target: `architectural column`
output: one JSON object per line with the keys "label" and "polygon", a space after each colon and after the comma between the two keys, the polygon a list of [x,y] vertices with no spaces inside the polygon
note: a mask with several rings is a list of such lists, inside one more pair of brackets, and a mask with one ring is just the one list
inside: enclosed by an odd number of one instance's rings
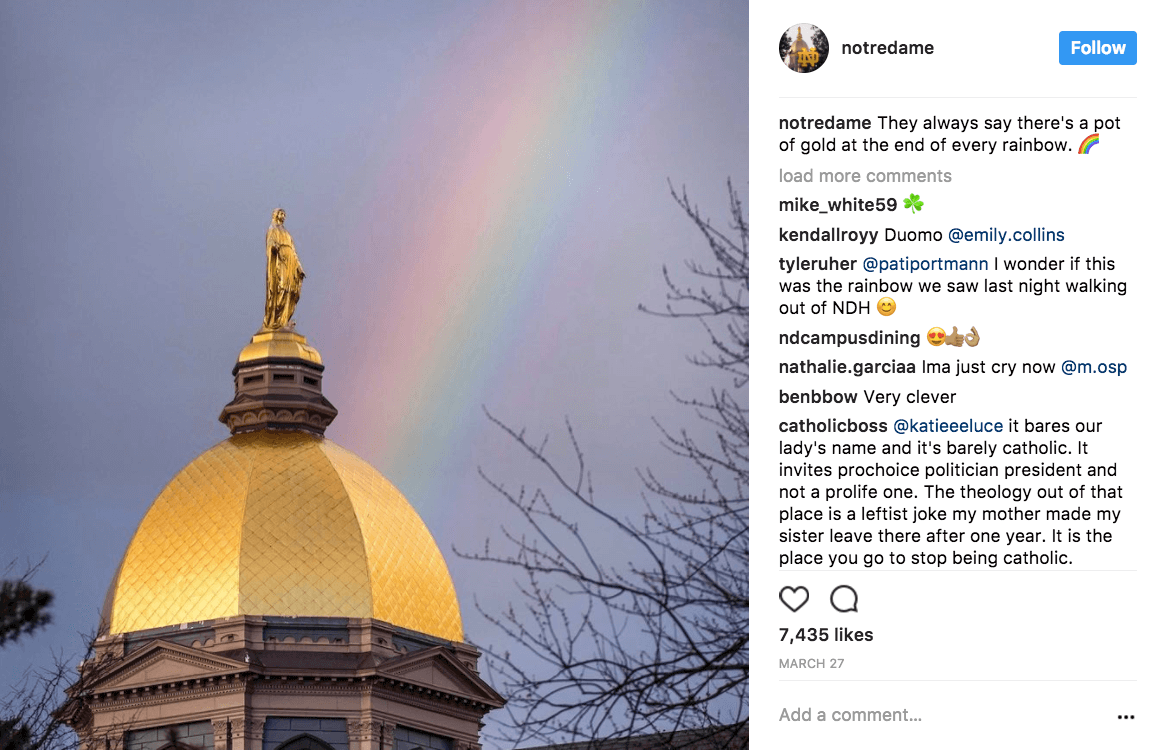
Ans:
{"label": "architectural column", "polygon": [[250,718],[240,722],[241,727],[242,741],[235,746],[232,750],[262,750],[263,746],[263,742],[265,718]]}
{"label": "architectural column", "polygon": [[380,734],[380,728],[379,723],[364,718],[347,720],[347,727],[349,750],[378,750]]}
{"label": "architectural column", "polygon": [[226,719],[214,719],[212,723],[214,738],[214,750],[227,750],[228,746],[228,733],[229,721]]}
{"label": "architectural column", "polygon": [[380,722],[378,730],[378,742],[375,750],[395,750],[394,735],[396,724],[392,722]]}

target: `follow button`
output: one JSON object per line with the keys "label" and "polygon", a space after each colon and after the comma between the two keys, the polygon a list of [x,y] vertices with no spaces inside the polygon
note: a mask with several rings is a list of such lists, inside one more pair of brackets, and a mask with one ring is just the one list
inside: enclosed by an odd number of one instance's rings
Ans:
{"label": "follow button", "polygon": [[1061,65],[1135,65],[1137,61],[1137,33],[1133,31],[1060,31],[1059,36],[1059,61]]}

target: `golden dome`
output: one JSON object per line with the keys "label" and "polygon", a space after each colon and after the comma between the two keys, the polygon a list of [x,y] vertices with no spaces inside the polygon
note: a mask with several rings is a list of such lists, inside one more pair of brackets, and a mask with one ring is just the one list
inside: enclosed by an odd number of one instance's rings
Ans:
{"label": "golden dome", "polygon": [[370,617],[449,640],[463,640],[460,611],[445,561],[428,529],[401,493],[369,464],[327,439],[300,432],[261,431],[237,434],[204,452],[175,476],[150,507],[131,541],[106,598],[102,620],[113,634],[245,614],[312,617]]}
{"label": "golden dome", "polygon": [[798,27],[797,37],[791,46],[791,51],[795,53],[799,51],[807,50],[808,46],[803,39],[801,27]]}

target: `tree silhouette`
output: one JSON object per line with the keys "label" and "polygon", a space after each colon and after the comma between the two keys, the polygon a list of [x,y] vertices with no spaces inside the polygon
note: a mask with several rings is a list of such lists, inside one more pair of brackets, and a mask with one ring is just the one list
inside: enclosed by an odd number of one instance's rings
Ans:
{"label": "tree silhouette", "polygon": [[822,66],[825,62],[827,58],[829,50],[829,43],[826,36],[821,29],[816,28],[811,37],[810,43],[818,53],[819,59],[816,67]]}
{"label": "tree silhouette", "polygon": [[[537,442],[487,412],[488,417],[533,461],[545,480],[541,487],[512,489],[480,470],[483,477],[518,513],[518,527],[504,529],[503,551],[493,551],[488,540],[483,552],[462,557],[491,561],[520,571],[519,603],[498,614],[478,608],[503,634],[506,645],[486,648],[488,668],[508,699],[503,738],[511,742],[618,739],[658,733],[654,747],[748,747],[749,601],[748,222],[732,183],[729,187],[730,220],[724,233],[699,212],[683,190],[672,197],[703,236],[710,257],[686,264],[688,280],[681,282],[665,267],[666,303],[663,310],[643,312],[701,324],[708,336],[708,349],[688,358],[693,365],[710,370],[711,383],[704,397],[673,396],[692,413],[693,423],[677,430],[658,425],[664,446],[699,477],[688,488],[668,485],[649,469],[639,470],[645,501],[638,518],[624,518],[600,500],[570,421],[564,430],[575,454],[570,466],[558,466],[545,451],[547,441]],[[596,542],[619,539],[629,558],[615,561],[600,558]]]}
{"label": "tree silhouette", "polygon": [[[29,582],[39,566],[32,566],[21,578],[10,578],[0,581],[0,647],[7,646],[49,624],[51,617],[47,610],[53,599],[52,592],[33,588]],[[42,695],[37,689],[41,673],[28,673],[0,705],[0,750],[33,750],[41,746],[38,722],[50,702],[58,697]],[[9,563],[6,574],[12,573],[16,563]],[[57,687],[63,687],[65,681],[58,681]]]}
{"label": "tree silhouette", "polygon": [[[80,742],[68,724],[76,705],[64,695],[64,689],[72,684],[74,689],[86,689],[92,671],[79,675],[71,665],[72,661],[59,652],[48,666],[27,670],[22,677],[0,700],[0,750],[75,750]],[[32,588],[29,582],[39,566],[32,566],[20,579],[8,579],[0,583],[0,646],[9,645],[22,636],[27,635],[49,623],[50,617],[46,610],[54,598],[51,592]],[[95,635],[84,639],[84,661],[92,657]],[[16,564],[11,564],[5,574],[11,573]]]}
{"label": "tree silhouette", "polygon": [[18,640],[21,636],[28,635],[48,624],[52,620],[47,610],[53,599],[52,592],[35,589],[28,583],[33,571],[29,571],[24,577],[17,579],[7,579],[0,581],[0,647]]}

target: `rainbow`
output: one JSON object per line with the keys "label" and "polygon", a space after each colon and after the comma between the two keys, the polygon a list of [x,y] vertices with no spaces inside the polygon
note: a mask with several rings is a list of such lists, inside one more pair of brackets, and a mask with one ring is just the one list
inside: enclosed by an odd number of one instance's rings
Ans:
{"label": "rainbow", "polygon": [[1078,151],[1079,154],[1087,154],[1094,145],[1098,143],[1100,139],[1098,133],[1087,136],[1082,142]]}
{"label": "rainbow", "polygon": [[[383,92],[401,99],[402,116],[374,138],[365,202],[351,209],[366,217],[341,245],[352,258],[331,282],[328,297],[348,303],[330,305],[332,317],[312,340],[331,343],[320,347],[331,376],[330,393],[351,394],[350,419],[337,421],[329,437],[365,456],[405,493],[427,522],[461,524],[450,494],[470,497],[482,487],[451,487],[450,461],[472,465],[476,436],[492,429],[481,410],[531,385],[507,376],[508,371],[538,372],[540,360],[556,352],[559,321],[542,321],[531,313],[549,281],[570,273],[573,255],[589,251],[573,241],[568,215],[582,195],[610,189],[596,163],[610,143],[640,123],[634,95],[664,62],[647,63],[641,47],[652,36],[648,3],[581,3],[556,6],[564,12],[545,13],[521,3],[499,2],[480,12],[450,62],[407,92]],[[465,69],[474,61],[489,61],[469,76]]]}

